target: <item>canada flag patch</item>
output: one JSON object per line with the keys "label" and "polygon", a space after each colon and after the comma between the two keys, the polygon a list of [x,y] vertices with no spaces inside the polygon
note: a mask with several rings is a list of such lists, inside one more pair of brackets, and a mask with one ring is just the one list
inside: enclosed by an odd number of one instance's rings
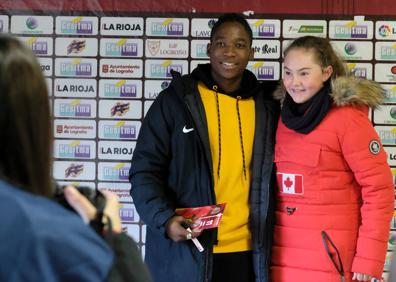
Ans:
{"label": "canada flag patch", "polygon": [[299,174],[298,174],[277,173],[277,178],[278,186],[281,192],[287,194],[295,194],[300,195],[304,193],[303,184],[303,176]]}

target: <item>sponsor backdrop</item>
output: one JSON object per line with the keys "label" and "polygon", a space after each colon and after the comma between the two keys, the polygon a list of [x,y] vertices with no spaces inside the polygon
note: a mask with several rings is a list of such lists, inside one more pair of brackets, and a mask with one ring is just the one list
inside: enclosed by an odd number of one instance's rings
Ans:
{"label": "sponsor backdrop", "polygon": [[[124,230],[137,241],[143,256],[146,227],[141,221],[129,192],[128,171],[142,120],[160,91],[169,85],[171,68],[186,75],[200,63],[207,62],[206,48],[211,28],[219,14],[190,14],[154,15],[147,13],[124,13],[120,16],[84,12],[71,14],[48,12],[16,11],[8,9],[0,11],[0,32],[13,34],[21,39],[38,57],[47,82],[52,106],[55,142],[54,151],[54,178],[61,184],[83,185],[102,190],[109,190],[118,194],[121,204],[120,214]],[[387,100],[379,110],[369,114],[388,154],[388,161],[396,178],[396,22],[376,17],[351,17],[343,19],[311,15],[306,18],[299,16],[280,16],[251,14],[248,20],[253,31],[254,60],[247,67],[261,80],[280,80],[282,51],[292,39],[304,35],[312,35],[330,38],[341,56],[348,61],[348,68],[357,77],[377,80],[387,89]],[[396,211],[391,227],[388,258],[395,242],[396,226]],[[385,266],[385,275],[389,268],[389,259]]]}

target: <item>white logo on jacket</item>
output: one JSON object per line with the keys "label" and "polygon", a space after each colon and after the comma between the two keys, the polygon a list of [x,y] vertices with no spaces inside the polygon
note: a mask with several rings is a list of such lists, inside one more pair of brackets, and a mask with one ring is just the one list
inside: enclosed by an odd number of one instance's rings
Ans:
{"label": "white logo on jacket", "polygon": [[188,133],[194,130],[194,128],[188,128],[185,126],[184,126],[182,131],[184,132],[182,133]]}

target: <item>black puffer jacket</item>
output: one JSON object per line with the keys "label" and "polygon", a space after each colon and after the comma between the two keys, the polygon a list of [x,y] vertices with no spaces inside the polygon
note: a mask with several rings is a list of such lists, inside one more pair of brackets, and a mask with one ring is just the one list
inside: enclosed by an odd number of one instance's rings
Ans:
{"label": "black puffer jacket", "polygon": [[[211,281],[212,247],[216,237],[216,230],[205,230],[198,239],[206,250],[200,254],[191,241],[174,242],[166,236],[165,224],[174,214],[175,208],[200,206],[215,204],[216,199],[214,189],[211,156],[205,110],[197,89],[197,77],[211,89],[211,80],[201,76],[211,76],[206,70],[209,66],[201,66],[191,75],[182,76],[178,73],[173,73],[173,79],[169,87],[160,93],[147,114],[141,128],[138,141],[133,155],[130,176],[132,185],[131,194],[138,212],[147,225],[146,248],[145,259],[155,281],[192,281],[196,282]],[[272,181],[275,127],[278,119],[278,106],[270,96],[277,84],[270,82],[259,84],[252,73],[246,70],[241,89],[251,90],[255,100],[256,116],[255,138],[252,164],[253,178],[250,194],[251,224],[256,282],[268,281],[267,265],[270,247],[269,243],[271,224],[267,221],[272,220],[272,215],[269,215],[272,210]]]}

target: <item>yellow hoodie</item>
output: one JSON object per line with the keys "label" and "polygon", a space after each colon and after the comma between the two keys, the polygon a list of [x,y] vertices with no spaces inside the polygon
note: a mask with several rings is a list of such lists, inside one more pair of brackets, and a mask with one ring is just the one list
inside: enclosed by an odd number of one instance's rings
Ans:
{"label": "yellow hoodie", "polygon": [[209,137],[213,167],[213,174],[215,187],[216,203],[226,203],[226,207],[218,231],[218,245],[214,245],[214,253],[221,253],[246,251],[251,249],[251,234],[249,230],[249,194],[251,182],[251,163],[255,126],[255,103],[253,98],[243,99],[234,98],[211,89],[209,89],[200,81],[198,88],[205,110],[208,127]]}

